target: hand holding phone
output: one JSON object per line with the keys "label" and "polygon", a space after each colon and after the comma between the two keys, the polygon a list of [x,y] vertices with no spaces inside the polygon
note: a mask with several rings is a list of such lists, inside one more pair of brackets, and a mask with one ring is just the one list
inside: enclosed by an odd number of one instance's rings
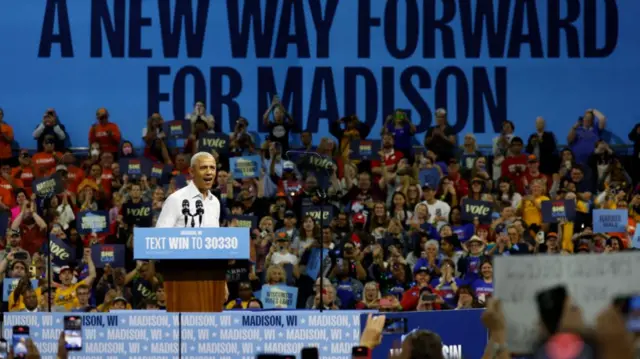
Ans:
{"label": "hand holding phone", "polygon": [[64,334],[65,348],[70,351],[78,351],[82,350],[82,317],[78,316],[64,316]]}
{"label": "hand holding phone", "polygon": [[28,352],[27,343],[30,338],[30,330],[28,326],[14,326],[12,329],[12,341],[14,358],[26,358]]}

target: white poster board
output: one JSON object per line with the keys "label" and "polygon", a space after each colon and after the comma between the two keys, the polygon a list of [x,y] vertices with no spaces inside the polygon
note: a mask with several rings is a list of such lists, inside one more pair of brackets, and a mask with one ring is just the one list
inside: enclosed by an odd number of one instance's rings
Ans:
{"label": "white poster board", "polygon": [[507,323],[508,344],[511,352],[523,354],[530,353],[535,342],[539,338],[537,327],[539,316],[535,298],[537,293],[555,285],[565,284],[569,294],[581,308],[588,326],[593,324],[598,314],[609,305],[616,296],[640,292],[640,251],[611,254],[581,254],[566,256],[560,255],[502,256],[494,258],[494,296],[501,299]]}

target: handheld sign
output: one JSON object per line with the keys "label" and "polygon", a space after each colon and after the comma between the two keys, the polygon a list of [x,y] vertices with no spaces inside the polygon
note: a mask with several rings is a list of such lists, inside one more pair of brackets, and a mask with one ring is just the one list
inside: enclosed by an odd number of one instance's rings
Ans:
{"label": "handheld sign", "polygon": [[256,178],[260,177],[260,173],[262,165],[262,161],[260,156],[255,155],[253,156],[231,157],[229,160],[230,168],[233,178],[235,179]]}
{"label": "handheld sign", "polygon": [[33,191],[38,197],[43,198],[47,198],[61,193],[65,191],[60,175],[57,173],[53,174],[53,175],[39,179],[37,179],[32,182],[32,187]]}
{"label": "handheld sign", "polygon": [[352,140],[350,146],[351,152],[350,156],[352,159],[363,160],[379,160],[380,158],[379,152],[381,148],[381,140]]}
{"label": "handheld sign", "polygon": [[[5,278],[3,281],[3,299],[4,303],[9,301],[9,297],[10,295],[17,286],[20,280],[20,278]],[[31,288],[38,288],[38,279],[34,279],[30,281],[31,283]]]}
{"label": "handheld sign", "polygon": [[104,268],[105,265],[109,264],[113,268],[119,268],[124,267],[125,255],[125,248],[123,244],[106,244],[104,245],[96,244],[91,247],[91,251],[92,259],[96,268]]}
{"label": "handheld sign", "polygon": [[152,223],[152,206],[151,202],[145,202],[137,203],[127,202],[122,205],[122,209],[123,219],[126,224],[134,226],[145,227],[150,227]]}
{"label": "handheld sign", "polygon": [[550,200],[548,201],[544,201],[541,203],[542,209],[543,222],[548,223],[557,223],[561,220],[573,221],[576,216],[576,205],[575,201],[571,200]]}
{"label": "handheld sign", "polygon": [[242,215],[233,215],[226,217],[229,219],[229,223],[235,219],[236,221],[236,227],[247,228],[258,228],[258,217],[256,216]]}
{"label": "handheld sign", "polygon": [[621,252],[623,253],[589,254],[574,256],[545,255],[527,256],[495,256],[494,267],[494,295],[502,301],[502,306],[507,323],[508,343],[511,352],[526,354],[533,348],[533,343],[538,337],[538,329],[539,315],[535,297],[537,293],[557,285],[566,285],[569,294],[582,311],[587,325],[590,326],[600,312],[610,305],[616,296],[625,294],[640,286],[640,254],[636,252]]}
{"label": "handheld sign", "polygon": [[191,121],[187,120],[175,120],[173,121],[165,122],[163,128],[164,132],[171,138],[178,138],[182,139],[188,137],[191,131]]}
{"label": "handheld sign", "polygon": [[280,309],[295,309],[297,304],[298,288],[284,285],[264,285],[260,292],[260,299],[263,304],[264,309],[271,309],[275,308]]}
{"label": "handheld sign", "polygon": [[134,230],[134,258],[144,260],[191,259],[227,259],[246,260],[250,259],[250,234],[248,228],[229,228],[225,227],[215,228],[136,228]]}
{"label": "handheld sign", "polygon": [[97,233],[105,233],[109,231],[108,212],[104,211],[84,211],[78,213],[77,218],[77,229],[80,234]]}
{"label": "handheld sign", "polygon": [[473,221],[475,217],[478,217],[480,223],[491,223],[492,209],[493,203],[486,201],[474,200],[466,198],[462,202],[462,210],[461,215],[463,220],[468,221]]}
{"label": "handheld sign", "polygon": [[220,154],[224,154],[228,153],[230,140],[228,135],[223,133],[219,133],[213,134],[207,133],[198,139],[198,151],[210,152],[214,150]]}
{"label": "handheld sign", "polygon": [[624,209],[609,210],[605,209],[595,209],[593,212],[593,231],[597,233],[622,232],[625,232],[628,224],[628,211]]}
{"label": "handheld sign", "polygon": [[[74,250],[62,240],[57,237],[53,234],[49,234],[49,242],[44,245],[50,244],[50,252],[52,257],[52,261],[57,265],[60,266],[69,264],[75,261],[75,250]],[[42,252],[47,253],[46,249]]]}
{"label": "handheld sign", "polygon": [[327,206],[306,206],[302,207],[302,216],[308,216],[312,217],[315,221],[319,222],[323,226],[329,226],[331,221],[333,217],[333,206],[325,205]]}

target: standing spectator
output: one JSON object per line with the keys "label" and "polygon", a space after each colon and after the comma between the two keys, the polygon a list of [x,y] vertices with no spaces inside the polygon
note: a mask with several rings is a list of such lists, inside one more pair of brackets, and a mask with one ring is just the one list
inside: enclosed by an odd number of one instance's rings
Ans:
{"label": "standing spectator", "polygon": [[405,158],[412,158],[412,153],[413,135],[415,134],[416,128],[403,110],[396,110],[393,115],[387,117],[383,130],[383,142],[384,140],[384,134],[388,134],[392,137],[395,144],[395,149],[401,152]]}
{"label": "standing spectator", "polygon": [[502,163],[507,155],[510,147],[511,141],[514,136],[515,127],[512,121],[504,121],[502,125],[502,130],[500,134],[493,139],[493,147],[492,152],[494,157],[493,160],[493,180],[498,180],[502,175]]}
{"label": "standing spectator", "polygon": [[100,150],[104,152],[118,153],[121,139],[121,133],[118,125],[109,121],[109,112],[104,108],[99,108],[96,113],[97,123],[92,126],[89,133],[89,144],[98,143],[100,146]]}
{"label": "standing spectator", "polygon": [[215,128],[215,119],[213,115],[206,113],[206,107],[203,101],[197,101],[194,106],[194,110],[192,113],[185,115],[185,120],[189,120],[191,123],[191,128],[193,129],[197,120],[201,119],[207,123],[209,129],[212,130]]}
{"label": "standing spectator", "polygon": [[596,146],[596,144],[600,138],[601,132],[605,129],[606,123],[606,117],[599,111],[595,109],[588,109],[583,117],[579,118],[570,131],[568,135],[567,140],[575,157],[576,162],[583,165],[586,164],[590,155]]}
{"label": "standing spectator", "polygon": [[523,140],[519,137],[513,137],[510,142],[509,150],[501,164],[501,176],[510,178],[518,189],[518,184],[522,183],[525,172],[527,168],[528,158],[526,154],[522,153],[523,147]]}
{"label": "standing spectator", "polygon": [[461,165],[461,172],[465,173],[473,170],[476,162],[479,157],[482,157],[482,155],[478,148],[475,136],[471,133],[469,133],[464,136],[464,141],[461,147],[461,152],[459,156],[459,161]]}
{"label": "standing spectator", "polygon": [[534,155],[539,159],[540,165],[540,170],[543,174],[550,175],[557,171],[558,163],[557,142],[553,132],[545,131],[545,120],[541,117],[536,117],[536,132],[530,135],[526,147],[526,152]]}
{"label": "standing spectator", "polygon": [[[348,159],[350,151],[351,141],[356,140],[362,140],[366,139],[372,129],[366,124],[360,121],[358,117],[353,115],[331,122],[329,125],[329,132],[339,140],[339,152],[343,159]],[[344,130],[342,127],[343,123],[345,125]]]}
{"label": "standing spectator", "polygon": [[0,108],[0,161],[4,163],[12,158],[12,145],[14,138],[13,128],[9,125],[4,122],[4,113],[2,108]]}
{"label": "standing spectator", "polygon": [[29,252],[32,255],[40,250],[47,237],[47,224],[41,216],[37,212],[37,208],[34,196],[31,201],[24,201],[22,210],[20,212],[11,224],[11,229],[15,232],[21,235],[22,243],[23,248]]}
{"label": "standing spectator", "polygon": [[[281,103],[279,98],[276,94],[273,98],[270,106],[263,115],[264,126],[268,129],[269,133],[268,140],[274,142],[279,142],[284,153],[289,150],[289,134],[295,125],[293,119]],[[272,123],[269,118],[272,111],[274,120]]]}
{"label": "standing spectator", "polygon": [[[145,143],[144,156],[156,162],[162,162],[167,164],[171,164],[171,160],[170,160],[166,142],[166,135],[163,129],[164,120],[160,114],[154,113],[147,121],[147,125],[143,130],[142,136]],[[128,149],[126,155],[124,150],[128,147],[123,143],[122,151],[124,156],[133,152],[133,148]]]}
{"label": "standing spectator", "polygon": [[447,113],[445,109],[441,108],[436,111],[436,126],[430,127],[425,136],[425,147],[435,153],[440,161],[448,162],[448,160],[454,157],[456,141],[455,132],[447,123]]}
{"label": "standing spectator", "polygon": [[53,108],[49,108],[45,114],[44,114],[42,122],[37,126],[33,133],[33,137],[37,140],[38,150],[40,152],[44,151],[45,140],[53,137],[54,143],[54,147],[56,151],[62,151],[67,148],[66,144],[69,143],[68,138],[65,127],[60,122],[57,113]]}
{"label": "standing spectator", "polygon": [[30,196],[32,192],[32,182],[34,178],[35,172],[31,157],[27,149],[21,149],[18,158],[18,166],[12,169],[12,177],[13,177],[22,181],[25,190],[28,196]]}
{"label": "standing spectator", "polygon": [[51,174],[62,157],[61,153],[55,151],[55,138],[50,135],[46,135],[43,143],[43,151],[37,153],[33,156],[32,160],[34,164],[36,176],[38,178],[47,176]]}

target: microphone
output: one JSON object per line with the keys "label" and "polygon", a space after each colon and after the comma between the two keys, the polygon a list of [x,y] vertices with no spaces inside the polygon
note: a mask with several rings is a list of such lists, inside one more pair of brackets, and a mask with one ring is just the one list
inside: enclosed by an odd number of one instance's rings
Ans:
{"label": "microphone", "polygon": [[185,223],[185,227],[187,227],[188,220],[188,216],[190,216],[190,206],[189,201],[185,199],[185,200],[182,201],[182,213],[184,216]]}
{"label": "microphone", "polygon": [[202,218],[204,214],[204,209],[202,200],[197,199],[195,204],[196,208],[196,215],[200,216],[199,217],[199,227],[203,226],[202,225]]}

